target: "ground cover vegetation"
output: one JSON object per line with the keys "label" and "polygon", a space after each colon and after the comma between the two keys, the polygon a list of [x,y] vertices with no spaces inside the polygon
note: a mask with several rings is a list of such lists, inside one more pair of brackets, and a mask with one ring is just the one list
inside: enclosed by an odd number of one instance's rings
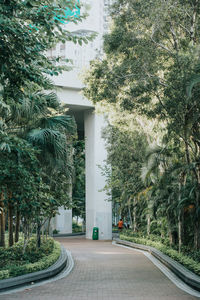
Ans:
{"label": "ground cover vegetation", "polygon": [[[85,37],[77,36],[66,30],[61,21],[66,21],[66,8],[71,11],[79,7],[77,1],[70,0],[44,1],[30,0],[23,1],[19,0],[0,0],[0,248],[3,254],[5,245],[5,231],[8,230],[8,244],[10,248],[19,241],[19,232],[23,230],[23,254],[27,253],[30,237],[34,231],[37,236],[35,240],[37,248],[41,248],[41,230],[48,229],[52,216],[53,218],[61,205],[67,208],[72,207],[71,193],[72,189],[73,165],[73,147],[76,136],[76,124],[72,117],[67,114],[67,109],[59,103],[51,77],[58,75],[64,70],[69,70],[71,67],[68,60],[61,64],[61,58],[49,59],[46,52],[58,43],[85,43],[92,39],[92,36]],[[79,23],[84,16],[67,14],[67,22]]]}
{"label": "ground cover vegetation", "polygon": [[60,255],[61,251],[60,244],[56,242],[51,238],[43,238],[41,242],[41,247],[38,249],[36,245],[36,237],[31,237],[33,238],[29,239],[25,254],[23,251],[23,238],[17,243],[11,247],[7,248],[0,248],[0,265],[1,269],[0,274],[0,279],[5,279],[11,277],[20,276],[20,275],[34,272],[42,270],[47,268],[57,261]]}
{"label": "ground cover vegetation", "polygon": [[93,101],[108,117],[110,124],[105,130],[104,135],[107,144],[108,158],[103,171],[107,178],[106,190],[109,198],[113,198],[114,211],[130,223],[133,232],[150,238],[152,233],[163,240],[169,240],[168,246],[175,249],[182,253],[190,254],[199,261],[200,237],[200,88],[200,62],[199,58],[200,50],[200,3],[196,0],[165,1],[161,0],[146,1],[142,0],[116,0],[110,10],[111,20],[110,32],[104,36],[104,56],[92,62],[85,81],[86,87],[84,92],[86,97]]}

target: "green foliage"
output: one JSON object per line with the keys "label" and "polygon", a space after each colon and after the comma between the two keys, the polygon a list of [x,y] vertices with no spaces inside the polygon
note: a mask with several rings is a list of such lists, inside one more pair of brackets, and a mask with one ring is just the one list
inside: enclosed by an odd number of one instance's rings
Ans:
{"label": "green foliage", "polygon": [[73,211],[73,216],[78,216],[84,219],[85,221],[85,141],[76,141],[74,144],[74,159],[73,157],[74,165],[74,172],[73,185],[72,200],[73,208],[72,213]]}
{"label": "green foliage", "polygon": [[5,271],[0,271],[0,281],[1,279],[5,279],[9,278],[9,271],[7,270],[3,270]]}
{"label": "green foliage", "polygon": [[137,238],[140,240],[145,239],[143,240],[148,240],[154,242],[162,244],[168,247],[170,246],[170,243],[169,238],[163,237],[162,237],[159,235],[151,234],[148,236],[145,235],[147,234],[140,232],[134,232],[131,230],[123,230],[123,231],[122,235],[128,237],[126,236],[130,237]]}
{"label": "green foliage", "polygon": [[17,276],[42,270],[47,268],[57,261],[60,255],[61,250],[59,243],[50,238],[42,242],[40,250],[36,248],[36,243],[35,238],[32,238],[27,245],[26,251],[23,255],[23,243],[19,242],[12,247],[5,249],[0,248],[0,258],[1,264],[0,279],[3,279]]}
{"label": "green foliage", "polygon": [[77,223],[73,221],[72,226],[72,231],[75,233],[82,232],[82,226],[78,225]]}
{"label": "green foliage", "polygon": [[[102,171],[107,179],[106,185],[104,189],[106,190],[109,201],[111,197],[116,210],[115,213],[124,216],[128,214],[128,209],[133,209],[133,197],[139,193],[144,187],[143,183],[140,176],[140,170],[142,167],[142,163],[145,156],[145,149],[147,144],[147,140],[144,133],[140,129],[137,123],[132,119],[124,118],[117,114],[117,121],[112,121],[113,125],[109,125],[104,131],[103,135],[106,141],[106,146],[108,153],[108,157],[105,165]],[[133,131],[125,125],[126,121],[131,127],[130,122],[133,122],[132,126],[135,130]],[[126,128],[122,128],[124,124]]]}
{"label": "green foliage", "polygon": [[[1,171],[0,182],[0,188],[1,192],[5,194],[5,199],[4,204],[7,204],[8,202],[14,206],[18,205],[23,216],[25,214],[30,216],[30,214],[35,212],[37,207],[41,205],[40,199],[37,198],[38,190],[40,187],[40,180],[39,163],[37,157],[39,152],[35,149],[26,141],[15,136],[2,136],[1,143],[7,144],[7,148],[0,151],[0,167]],[[12,198],[9,198],[9,193],[12,192]],[[6,150],[9,148],[9,151]]]}
{"label": "green foliage", "polygon": [[179,251],[170,248],[158,241],[154,241],[150,238],[130,236],[124,235],[123,234],[119,237],[123,240],[125,240],[139,244],[140,244],[153,247],[159,250],[170,257],[184,266],[193,272],[198,275],[200,275],[200,261],[197,261],[190,257],[178,252]]}
{"label": "green foliage", "polygon": [[[113,138],[105,137],[109,144],[108,150],[110,157],[113,151],[121,164],[119,156],[123,157],[123,163],[117,171],[115,160],[110,161],[112,172],[107,170],[110,193],[114,198],[119,199],[119,207],[128,207],[129,213],[133,218],[133,229],[149,233],[153,230],[157,234],[169,236],[171,244],[179,244],[179,249],[184,245],[191,248],[200,249],[200,138],[200,105],[199,98],[200,94],[199,75],[200,13],[200,1],[172,1],[116,0],[111,9],[112,24],[109,32],[104,39],[105,57],[93,61],[89,70],[85,77],[85,96],[95,103],[101,103],[102,110],[108,113],[108,119],[113,121],[113,114],[118,121],[112,123],[114,132],[118,130],[117,137],[113,133]],[[139,130],[130,125],[131,119],[145,126]],[[135,141],[141,140],[141,136],[145,136],[147,140],[140,148]],[[136,153],[137,165],[133,166],[134,157],[130,163],[130,155]],[[129,135],[138,135],[133,142]],[[134,182],[129,188],[124,182]],[[117,138],[121,143],[121,147],[116,143]],[[122,131],[125,138],[119,138]],[[127,180],[129,168],[131,176]],[[125,131],[124,120],[128,129]],[[148,124],[153,125],[149,131]],[[124,212],[118,211],[119,215]]]}
{"label": "green foliage", "polygon": [[[73,35],[61,25],[60,21],[55,19],[55,15],[64,16],[66,7],[72,9],[76,6],[74,1],[43,1],[42,5],[36,0],[26,2],[15,0],[9,5],[2,0],[0,8],[1,20],[0,51],[1,55],[0,58],[1,68],[0,81],[3,86],[3,97],[5,102],[11,104],[11,108],[20,108],[26,99],[37,100],[37,93],[41,86],[52,87],[47,75],[58,75],[64,68],[47,58],[45,52],[59,42],[72,41],[76,43],[82,39],[82,37]],[[49,93],[46,97],[43,92],[43,99],[50,102]],[[77,23],[77,19],[70,18],[70,22]],[[36,87],[35,94],[30,92]],[[79,21],[82,21],[82,16],[80,16]],[[33,26],[31,31],[29,25]],[[18,50],[16,55],[15,49]],[[56,62],[59,62],[59,57]]]}
{"label": "green foliage", "polygon": [[[37,241],[39,246],[39,236],[42,225],[56,214],[60,206],[71,208],[70,190],[73,173],[72,145],[76,136],[76,124],[72,117],[68,115],[66,107],[61,105],[56,94],[54,83],[50,80],[50,76],[58,76],[64,70],[70,70],[71,62],[67,59],[64,64],[59,57],[51,60],[46,53],[58,43],[87,43],[93,36],[80,36],[70,32],[61,23],[66,21],[64,17],[66,8],[73,10],[77,4],[75,0],[60,0],[52,1],[46,0],[41,3],[37,0],[25,1],[16,0],[9,2],[0,0],[0,121],[0,203],[0,211],[5,218],[7,208],[9,212],[10,238],[12,234],[12,227],[13,215],[18,215],[22,222],[25,244],[33,228],[37,226],[38,237]],[[0,245],[4,246],[4,222],[2,217]],[[74,23],[81,21],[85,16],[76,17],[72,16],[67,21]]]}

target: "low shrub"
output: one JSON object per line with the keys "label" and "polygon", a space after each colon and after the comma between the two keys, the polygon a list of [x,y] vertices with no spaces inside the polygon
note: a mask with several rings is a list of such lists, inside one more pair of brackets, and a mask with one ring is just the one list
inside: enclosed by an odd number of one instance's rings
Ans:
{"label": "low shrub", "polygon": [[192,258],[187,256],[182,253],[179,253],[177,250],[170,248],[159,241],[153,241],[144,237],[133,236],[135,235],[133,234],[130,236],[129,236],[122,234],[121,236],[120,234],[120,239],[144,245],[153,247],[157,249],[163,253],[167,255],[176,261],[180,263],[188,269],[195,273],[195,274],[200,275],[200,263],[196,261]]}
{"label": "low shrub", "polygon": [[[11,247],[7,249],[3,248],[0,248],[0,260],[1,264],[0,279],[5,279],[10,277],[14,277],[42,270],[47,268],[53,264],[57,261],[60,255],[61,251],[60,245],[57,241],[56,243],[52,238],[48,238],[47,241],[42,243],[40,249],[37,249],[35,245],[35,239],[31,239],[28,244],[25,254],[23,254],[23,246],[22,242],[20,242]],[[4,259],[4,262],[1,260]]]}
{"label": "low shrub", "polygon": [[127,236],[137,237],[138,238],[142,238],[157,242],[159,242],[167,246],[170,246],[170,242],[169,238],[163,237],[160,236],[155,234],[150,234],[147,239],[147,237],[146,235],[141,232],[136,232],[138,233],[133,232],[130,228],[129,230],[123,230],[123,234]]}
{"label": "low shrub", "polygon": [[0,280],[2,279],[6,279],[9,278],[9,271],[7,270],[2,270],[4,271],[0,271]]}
{"label": "low shrub", "polygon": [[72,224],[72,232],[74,233],[78,233],[83,231],[82,228],[82,226],[74,222]]}
{"label": "low shrub", "polygon": [[181,252],[187,256],[193,259],[199,263],[200,263],[200,250],[195,250],[190,248],[192,247],[182,246],[181,248]]}

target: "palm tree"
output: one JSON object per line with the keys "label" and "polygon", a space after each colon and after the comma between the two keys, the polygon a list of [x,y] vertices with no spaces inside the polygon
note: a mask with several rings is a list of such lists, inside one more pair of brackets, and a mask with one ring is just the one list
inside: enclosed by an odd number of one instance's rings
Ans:
{"label": "palm tree", "polygon": [[[182,206],[177,206],[177,205],[181,200],[181,190],[176,194],[176,188],[172,183],[174,179],[174,171],[179,177],[179,174],[183,174],[183,166],[179,163],[177,163],[177,160],[174,154],[170,148],[164,145],[162,146],[155,145],[152,147],[147,151],[146,162],[142,169],[142,178],[147,184],[152,186],[152,198],[154,199],[153,210],[156,211],[161,205],[165,207],[164,209],[166,213],[167,217],[169,226],[169,235],[171,243],[173,244],[175,240],[174,234],[175,234],[174,218],[176,218],[175,212],[178,208],[178,224],[179,246],[181,247],[183,236],[182,234],[183,230],[183,219]],[[179,182],[181,186],[183,183],[180,179]]]}
{"label": "palm tree", "polygon": [[[68,150],[68,144],[67,139],[69,135],[73,135],[75,132],[75,123],[71,116],[66,114],[66,108],[60,105],[56,95],[54,92],[48,93],[41,92],[41,90],[36,90],[36,86],[34,84],[31,90],[23,93],[23,96],[20,103],[12,102],[9,111],[5,116],[6,130],[7,135],[15,135],[31,143],[33,147],[39,149],[38,154],[38,158],[40,162],[40,166],[42,171],[53,175],[53,169],[55,176],[55,171],[67,164]],[[13,209],[12,205],[9,205],[9,218],[10,246],[13,242],[12,224],[13,216]],[[17,206],[16,213],[16,230],[15,241],[18,241],[20,221],[20,212]],[[40,234],[40,225],[38,221],[38,237]],[[2,143],[0,147],[4,147]]]}

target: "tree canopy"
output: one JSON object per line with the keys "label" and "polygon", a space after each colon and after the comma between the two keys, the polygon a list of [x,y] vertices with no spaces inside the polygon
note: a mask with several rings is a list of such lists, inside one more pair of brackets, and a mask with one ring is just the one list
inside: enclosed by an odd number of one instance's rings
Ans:
{"label": "tree canopy", "polygon": [[0,183],[0,217],[1,239],[0,246],[5,246],[5,218],[8,210],[9,245],[13,245],[13,221],[15,215],[15,241],[18,240],[20,224],[20,219],[23,223],[23,228],[26,240],[30,236],[31,226],[37,226],[38,240],[38,247],[40,243],[40,233],[41,227],[47,219],[51,219],[55,214],[60,206],[71,207],[70,189],[72,184],[71,179],[73,175],[72,145],[76,136],[76,125],[74,119],[67,114],[67,109],[59,103],[51,77],[59,75],[62,71],[71,69],[71,64],[68,59],[61,65],[61,58],[50,59],[46,52],[60,42],[85,43],[92,39],[92,36],[85,37],[77,36],[66,29],[69,22],[81,22],[84,16],[80,14],[80,3],[76,0],[46,0],[42,2],[37,0],[14,1],[0,0],[0,137],[0,162],[1,166]]}
{"label": "tree canopy", "polygon": [[[200,2],[195,0],[191,1],[182,0],[172,1],[116,0],[110,10],[112,20],[110,31],[104,38],[104,46],[105,56],[92,62],[90,69],[86,75],[85,96],[95,103],[101,103],[105,107],[116,107],[119,115],[123,113],[131,115],[133,119],[142,120],[148,120],[149,124],[156,121],[158,125],[157,130],[160,134],[158,139],[154,141],[153,150],[150,141],[146,150],[146,161],[142,169],[137,166],[134,178],[139,171],[147,188],[152,187],[146,192],[146,188],[138,194],[132,188],[133,198],[145,198],[156,205],[146,205],[147,209],[142,210],[148,220],[150,209],[152,213],[152,220],[162,211],[159,217],[164,217],[164,211],[169,211],[168,224],[170,229],[170,222],[175,224],[173,230],[168,232],[170,236],[174,234],[179,236],[179,247],[184,243],[189,243],[186,237],[186,221],[190,226],[190,244],[194,243],[196,248],[200,248],[200,224],[199,220],[200,194],[200,145],[199,141],[200,109],[199,95],[200,91],[199,78],[199,54]],[[123,146],[124,155],[128,152],[126,144]],[[133,148],[138,149],[134,139],[132,139]],[[129,135],[136,131],[129,127]],[[194,225],[188,220],[192,216],[194,220]],[[117,127],[124,132],[119,122]],[[145,128],[139,132],[144,135]],[[123,189],[119,187],[120,193],[123,194]],[[150,137],[155,138],[154,131]],[[118,135],[119,142],[124,143]],[[111,146],[116,141],[110,141]],[[188,205],[192,208],[187,210]],[[133,154],[135,150],[130,150]],[[125,178],[125,174],[120,176]]]}

